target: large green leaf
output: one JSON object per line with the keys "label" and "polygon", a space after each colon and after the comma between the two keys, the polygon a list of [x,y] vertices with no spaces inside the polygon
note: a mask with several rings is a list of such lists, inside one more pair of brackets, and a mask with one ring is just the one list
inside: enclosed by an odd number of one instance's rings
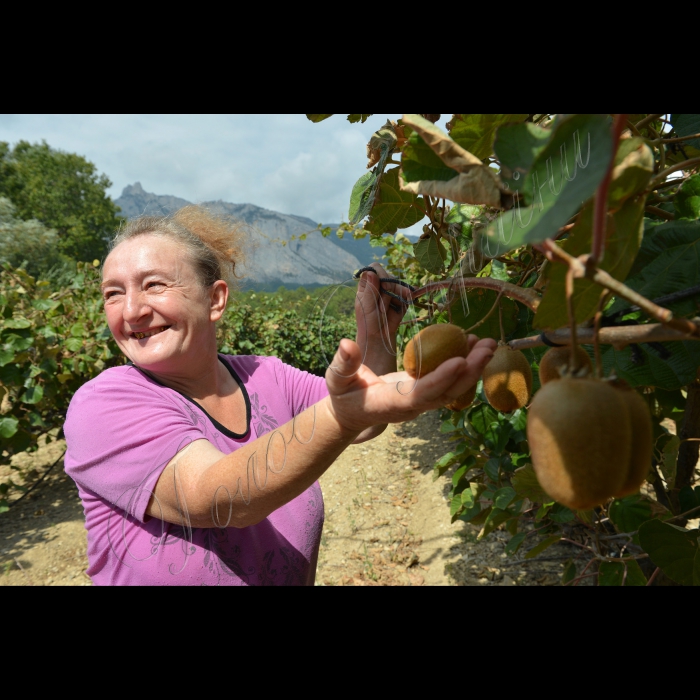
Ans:
{"label": "large green leaf", "polygon": [[[633,278],[645,267],[655,260],[661,253],[667,249],[682,245],[692,245],[700,236],[700,227],[696,221],[672,221],[661,224],[645,218],[644,223],[645,228],[642,243],[628,277]],[[620,299],[620,303],[615,305],[616,311],[630,304]]]}
{"label": "large green leaf", "polygon": [[[538,153],[519,190],[531,205],[521,209],[518,205],[500,216],[487,228],[482,240],[482,249],[487,256],[496,257],[525,244],[538,243],[554,235],[579,209],[584,201],[593,195],[610,162],[612,144],[608,119],[603,115],[568,115],[557,122],[547,146]],[[574,146],[580,143],[580,150]]]}
{"label": "large green leaf", "polygon": [[609,516],[619,532],[627,533],[636,531],[642,523],[652,518],[651,506],[648,500],[644,499],[638,495],[634,495],[619,499],[615,499],[609,508]]}
{"label": "large green leaf", "polygon": [[651,149],[640,137],[621,140],[616,155],[608,193],[608,207],[615,210],[628,198],[636,195],[645,189],[654,171],[654,156]]}
{"label": "large green leaf", "polygon": [[[624,280],[627,275],[642,241],[643,227],[644,201],[641,197],[637,200],[629,199],[618,211],[607,217],[605,256],[599,266],[617,279]],[[565,295],[565,281],[567,265],[556,263],[551,266],[551,271],[544,296],[535,315],[533,323],[535,327],[545,329],[555,329],[569,324]],[[577,279],[574,285],[574,307],[577,323],[581,323],[593,315],[597,306],[602,290],[600,286],[587,279]],[[568,253],[575,256],[583,255],[591,250],[593,218],[593,205],[585,208],[565,245]]]}
{"label": "large green leaf", "polygon": [[625,562],[602,562],[599,567],[598,586],[619,586],[623,585],[623,580],[625,586],[646,586],[647,580],[636,560],[630,560]]}
{"label": "large green leaf", "polygon": [[12,437],[17,431],[19,423],[17,419],[11,416],[2,416],[0,419],[0,436],[4,439],[8,439]]}
{"label": "large green leaf", "polygon": [[460,114],[454,116],[451,122],[450,135],[458,144],[475,155],[479,159],[483,160],[492,155],[494,148],[494,138],[496,131],[500,126],[513,122],[522,122],[529,116],[526,114]]}
{"label": "large green leaf", "polygon": [[603,370],[606,376],[611,373],[626,381],[632,386],[645,386],[673,390],[686,386],[694,381],[700,362],[700,341],[683,341],[683,342],[661,343],[669,355],[665,360],[660,356],[657,350],[647,345],[636,346],[641,359],[637,364],[630,346],[620,351],[616,350],[611,346],[607,346],[602,355]]}
{"label": "large green leaf", "polygon": [[[500,339],[499,315],[498,309],[494,310],[490,317],[482,324],[476,328],[472,327],[486,316],[493,307],[497,298],[497,292],[491,290],[475,289],[468,292],[466,296],[466,302],[464,306],[461,296],[457,295],[451,306],[452,323],[466,329],[472,328],[469,332],[474,334],[481,338],[489,338]],[[517,303],[510,299],[502,296],[500,300],[503,316],[503,323],[506,336],[512,334],[517,326],[518,315],[519,311]]]}
{"label": "large green leaf", "polygon": [[399,186],[399,168],[390,169],[382,176],[375,202],[370,214],[370,219],[364,226],[373,235],[380,235],[384,233],[393,233],[400,228],[408,228],[422,219],[425,215],[423,210],[424,204],[423,198],[401,190]]}
{"label": "large green leaf", "polygon": [[414,255],[421,266],[426,270],[434,274],[439,274],[443,272],[445,252],[440,250],[441,245],[434,236],[420,239],[413,245]]}
{"label": "large green leaf", "polygon": [[511,479],[511,483],[518,496],[522,498],[527,498],[534,503],[543,503],[551,501],[550,497],[545,493],[540,485],[535,472],[531,465],[527,465],[516,470]]}
{"label": "large green leaf", "polygon": [[[653,299],[697,285],[700,278],[700,221],[677,221],[653,228],[651,236],[645,238],[640,254],[649,263],[625,281],[626,285],[649,299]],[[694,299],[688,299],[672,306],[675,314],[682,315],[695,313],[697,309]],[[623,300],[618,300],[611,308],[612,313],[630,305]]]}
{"label": "large green leaf", "polygon": [[639,532],[639,538],[641,546],[649,555],[652,562],[674,581],[683,585],[700,585],[700,549],[699,542],[700,530],[686,530],[658,520],[651,520],[641,525]]}
{"label": "large green leaf", "polygon": [[[682,137],[700,133],[700,114],[671,114],[671,121],[678,137]],[[700,149],[700,138],[683,142],[695,148]]]}
{"label": "large green leaf", "polygon": [[525,122],[518,124],[507,124],[499,128],[494,145],[494,151],[501,165],[501,179],[512,191],[519,190],[537,157],[546,147],[553,132],[530,122]]}
{"label": "large green leaf", "polygon": [[351,194],[349,210],[349,222],[353,225],[359,222],[370,212],[373,202],[372,195],[377,179],[377,173],[374,171],[369,171],[360,177],[353,187]]}
{"label": "large green leaf", "polygon": [[700,216],[700,175],[695,175],[684,182],[674,199],[674,207],[679,216],[690,219],[698,219]]}
{"label": "large green leaf", "polygon": [[406,143],[402,156],[402,170],[405,182],[412,182],[422,180],[449,180],[457,176],[457,171],[447,166],[442,160],[417,132],[413,132]]}

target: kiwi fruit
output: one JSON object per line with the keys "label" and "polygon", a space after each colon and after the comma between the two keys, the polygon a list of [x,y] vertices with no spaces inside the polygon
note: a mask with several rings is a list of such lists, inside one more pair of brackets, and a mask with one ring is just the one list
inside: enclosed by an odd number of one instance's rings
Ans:
{"label": "kiwi fruit", "polygon": [[410,340],[405,349],[403,361],[404,368],[412,378],[420,378],[433,371],[444,362],[454,357],[466,357],[469,353],[468,338],[462,329],[452,324],[447,323],[428,326]]}
{"label": "kiwi fruit", "polygon": [[622,486],[613,496],[619,498],[638,492],[650,471],[652,463],[653,441],[653,428],[649,408],[643,398],[623,380],[615,380],[609,383],[623,400],[627,408],[631,423],[631,443],[630,458],[626,479]]}
{"label": "kiwi fruit", "polygon": [[587,510],[609,499],[622,490],[627,481],[632,447],[632,421],[622,392],[613,388],[608,382],[591,378],[563,377],[559,380],[547,383],[535,396],[529,409],[527,431],[533,467],[542,488],[551,498],[572,509]]}
{"label": "kiwi fruit", "polygon": [[446,405],[447,408],[453,411],[460,411],[472,404],[476,395],[477,385],[475,384],[472,388],[452,401],[452,402]]}
{"label": "kiwi fruit", "polygon": [[529,362],[521,351],[513,350],[507,345],[499,343],[492,359],[486,366],[482,376],[485,395],[491,406],[501,412],[508,413],[525,406],[529,399],[532,388],[532,372]]}
{"label": "kiwi fruit", "polygon": [[[571,350],[569,346],[552,348],[545,353],[540,361],[539,370],[539,375],[541,386],[552,380],[560,379],[563,373],[569,370],[571,355]],[[577,346],[576,350],[577,366],[577,370],[586,369],[590,374],[592,371],[592,363],[587,353],[581,348]]]}

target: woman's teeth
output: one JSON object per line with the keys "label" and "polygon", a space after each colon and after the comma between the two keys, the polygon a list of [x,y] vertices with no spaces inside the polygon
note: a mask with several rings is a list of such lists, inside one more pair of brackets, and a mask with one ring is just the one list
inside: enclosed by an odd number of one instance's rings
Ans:
{"label": "woman's teeth", "polygon": [[136,339],[141,339],[155,335],[168,329],[168,326],[163,326],[165,327],[158,328],[148,332],[136,332],[133,334]]}

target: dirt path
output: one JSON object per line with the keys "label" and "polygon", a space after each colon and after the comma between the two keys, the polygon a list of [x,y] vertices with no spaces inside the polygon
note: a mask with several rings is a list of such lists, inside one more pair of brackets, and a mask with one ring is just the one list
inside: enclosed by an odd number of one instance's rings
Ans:
{"label": "dirt path", "polygon": [[[438,431],[439,419],[436,411],[399,426],[391,426],[378,438],[362,445],[350,446],[321,479],[326,509],[326,519],[319,557],[316,585],[558,585],[564,560],[572,555],[566,546],[560,544],[547,550],[548,560],[518,562],[506,557],[503,549],[510,536],[499,530],[477,543],[478,528],[459,521],[451,525],[446,495],[450,487],[447,476],[433,482],[432,464],[449,449],[449,439]],[[59,461],[41,486],[0,516],[0,585],[92,585],[87,575],[86,542],[82,507],[73,482],[66,476]],[[63,440],[46,445],[33,455],[21,455],[16,458],[35,479],[60,457],[64,448]],[[9,469],[0,474],[0,482],[9,476]]]}

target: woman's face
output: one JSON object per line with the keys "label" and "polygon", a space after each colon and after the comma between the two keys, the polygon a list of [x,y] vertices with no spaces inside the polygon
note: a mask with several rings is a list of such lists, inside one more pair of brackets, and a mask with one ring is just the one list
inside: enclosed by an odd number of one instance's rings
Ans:
{"label": "woman's face", "polygon": [[213,322],[220,318],[225,307],[227,292],[226,284],[218,281],[211,290],[203,289],[187,254],[177,242],[167,237],[154,234],[144,234],[120,243],[108,256],[103,267],[102,289],[108,325],[122,352],[136,365],[157,372],[174,372],[195,368],[207,354],[208,346],[213,343],[216,350]]}

